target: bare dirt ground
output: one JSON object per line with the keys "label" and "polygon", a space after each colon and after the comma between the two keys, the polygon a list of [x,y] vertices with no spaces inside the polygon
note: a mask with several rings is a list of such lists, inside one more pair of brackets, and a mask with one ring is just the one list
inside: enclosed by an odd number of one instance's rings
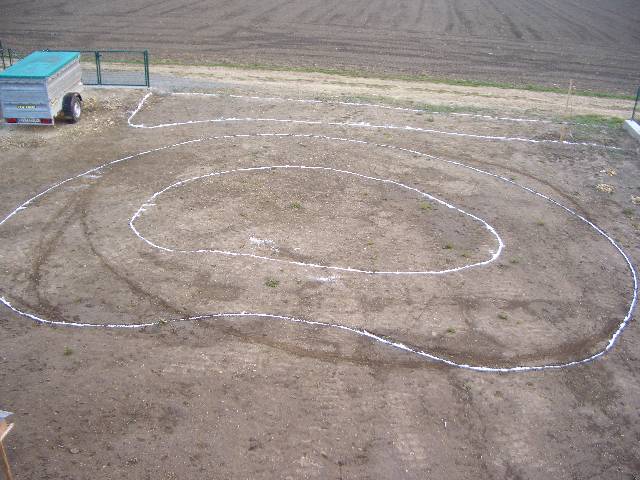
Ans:
{"label": "bare dirt ground", "polygon": [[5,43],[18,49],[57,48],[91,49],[108,48],[149,48],[153,58],[169,58],[197,63],[210,62],[254,63],[298,67],[355,69],[381,73],[401,73],[565,87],[572,78],[580,89],[606,90],[631,94],[637,86],[640,38],[640,10],[634,0],[582,0],[578,1],[534,0],[520,3],[506,0],[368,1],[282,0],[250,1],[212,0],[117,0],[108,2],[67,0],[56,0],[38,3],[1,1],[0,35]]}
{"label": "bare dirt ground", "polygon": [[[41,325],[4,307],[0,313],[0,406],[16,413],[16,428],[8,443],[17,479],[208,478],[634,479],[640,474],[638,331],[633,320],[611,352],[594,362],[564,369],[502,374],[470,371],[420,357],[348,331],[255,316],[172,320],[219,312],[261,312],[344,326],[403,343],[452,362],[491,367],[550,365],[585,358],[603,349],[628,308],[634,289],[625,260],[604,237],[573,215],[509,181],[545,194],[601,226],[634,259],[639,256],[638,146],[618,127],[609,124],[563,125],[460,116],[468,98],[474,115],[555,117],[562,97],[524,92],[519,104],[507,90],[400,91],[365,83],[354,96],[340,78],[246,78],[243,83],[214,71],[199,76],[222,84],[217,96],[188,96],[154,92],[131,121],[138,126],[224,118],[228,120],[145,129],[127,126],[127,118],[145,92],[141,90],[89,90],[86,115],[79,124],[45,129],[3,127],[0,132],[1,218],[48,186],[116,159],[126,159],[63,184],[26,206],[0,226],[0,295],[18,309],[48,320],[98,325],[155,323],[146,328],[118,329]],[[339,104],[362,94],[387,106],[448,105],[455,109],[441,114]],[[456,270],[442,275],[393,275],[329,269],[330,265],[374,272]],[[491,225],[506,245],[500,256],[488,265],[459,269],[491,258],[498,241],[479,219]],[[582,108],[604,114],[623,107],[616,100],[599,100]],[[572,142],[594,142],[606,147],[552,144],[562,135]],[[474,215],[475,219],[419,193],[423,191]],[[449,159],[502,176],[503,180],[445,161]],[[306,88],[315,92],[321,103],[296,102],[310,97]],[[135,156],[141,152],[191,140],[196,141]],[[495,141],[480,135],[536,140]],[[600,183],[613,187],[611,194],[596,189]],[[300,165],[322,167],[313,171],[290,168]],[[222,249],[242,256],[211,253]],[[438,156],[425,157],[399,148]],[[537,96],[527,108],[526,95]]]}

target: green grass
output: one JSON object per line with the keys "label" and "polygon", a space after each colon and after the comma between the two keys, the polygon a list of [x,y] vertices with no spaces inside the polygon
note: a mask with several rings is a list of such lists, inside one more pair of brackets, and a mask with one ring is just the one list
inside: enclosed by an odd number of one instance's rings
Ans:
{"label": "green grass", "polygon": [[503,313],[499,313],[498,316],[499,319],[503,320],[507,320],[508,318],[507,314]]}
{"label": "green grass", "polygon": [[420,202],[420,209],[424,211],[432,210],[433,208],[432,204],[428,202]]}
{"label": "green grass", "polygon": [[65,356],[69,356],[73,354],[73,349],[67,346],[65,346],[63,351],[63,355]]}
{"label": "green grass", "polygon": [[290,206],[292,209],[297,210],[302,209],[302,204],[296,201],[297,202],[292,202]]}
{"label": "green grass", "polygon": [[454,334],[456,332],[455,328],[451,327],[447,328],[446,332],[450,334]]}
{"label": "green grass", "polygon": [[[532,84],[521,85],[512,83],[491,81],[433,77],[429,75],[390,73],[378,73],[361,70],[349,69],[325,68],[315,66],[311,67],[304,66],[298,67],[270,64],[223,62],[190,62],[168,58],[160,59],[154,57],[150,63],[162,65],[182,65],[257,70],[261,71],[313,73],[318,73],[353,78],[360,78],[390,80],[399,80],[411,82],[426,82],[456,86],[479,87],[489,87],[503,89],[512,89],[563,94],[567,93],[565,88],[554,87]],[[578,96],[630,100],[635,100],[635,95],[601,91],[583,90],[575,90],[572,95]]]}
{"label": "green grass", "polygon": [[265,282],[265,286],[269,287],[270,288],[276,288],[278,287],[280,283],[278,280],[272,279],[267,279]]}
{"label": "green grass", "polygon": [[617,117],[611,117],[593,114],[589,114],[585,115],[575,115],[562,120],[567,121],[574,123],[586,126],[603,126],[611,128],[618,128],[623,126],[625,119]]}
{"label": "green grass", "polygon": [[[314,100],[329,101],[327,102],[336,101],[351,103],[378,104],[382,104],[389,106],[415,109],[423,111],[419,113],[429,114],[437,112],[440,113],[470,113],[495,114],[494,111],[484,108],[477,107],[469,105],[461,106],[455,106],[443,104],[435,104],[406,100],[398,100],[397,98],[383,95],[355,95],[341,96],[337,98],[335,96],[319,95],[315,95]],[[425,121],[430,122],[436,121],[433,116],[425,117]]]}
{"label": "green grass", "polygon": [[446,243],[448,244],[445,244],[442,248],[446,250],[452,250],[454,248],[452,244],[450,243]]}

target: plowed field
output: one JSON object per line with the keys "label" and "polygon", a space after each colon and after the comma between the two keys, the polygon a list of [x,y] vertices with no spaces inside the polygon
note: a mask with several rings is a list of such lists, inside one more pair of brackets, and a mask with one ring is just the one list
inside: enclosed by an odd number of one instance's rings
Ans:
{"label": "plowed field", "polygon": [[435,76],[565,87],[572,78],[579,88],[631,93],[639,82],[640,9],[634,0],[571,0],[535,0],[515,2],[508,0],[415,0],[411,1],[365,0],[266,0],[259,2],[243,0],[126,0],[102,1],[57,0],[45,2],[0,2],[0,39],[16,48],[150,48],[153,58],[162,57],[186,61],[252,63],[314,68],[347,68],[383,73],[427,74]]}

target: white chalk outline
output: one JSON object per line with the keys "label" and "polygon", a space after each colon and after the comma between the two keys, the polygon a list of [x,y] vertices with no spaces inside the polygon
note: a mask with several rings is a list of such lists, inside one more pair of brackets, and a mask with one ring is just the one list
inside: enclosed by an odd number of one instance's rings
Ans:
{"label": "white chalk outline", "polygon": [[[129,126],[142,129],[155,129],[210,123],[235,123],[240,122],[294,124],[299,125],[330,126],[358,128],[395,130],[434,134],[457,137],[494,141],[511,142],[521,142],[535,144],[550,144],[572,146],[584,146],[615,150],[624,150],[619,147],[589,142],[575,142],[546,139],[535,139],[520,137],[497,136],[474,134],[409,126],[402,126],[387,124],[373,124],[366,122],[327,122],[312,120],[297,120],[285,118],[257,118],[247,117],[243,118],[229,117],[220,117],[211,119],[195,120],[149,125],[133,123],[133,119],[141,110],[145,102],[154,92],[148,92],[141,100],[127,120]],[[393,107],[371,104],[359,104],[359,105],[379,108],[396,109],[411,111],[413,110],[400,107]],[[255,97],[235,95],[228,95],[234,98],[244,98],[268,100],[278,99],[278,97]],[[169,93],[169,95],[196,95],[216,96],[220,94],[206,94],[195,92],[182,92],[178,93]],[[326,102],[318,100],[306,100],[299,100],[305,102],[353,105],[348,102]],[[280,99],[289,101],[298,101],[294,99]],[[495,121],[498,117],[489,117]],[[466,116],[474,114],[460,114]]]}
{"label": "white chalk outline", "polygon": [[392,106],[388,105],[363,102],[352,102],[332,100],[305,99],[273,96],[269,97],[264,97],[252,95],[243,95],[219,93],[201,92],[163,92],[172,95],[190,95],[216,97],[220,97],[264,101],[275,101],[290,102],[308,104],[320,104],[350,106],[373,108],[414,113],[434,115],[447,115],[481,119],[486,120],[519,123],[537,123],[563,125],[586,125],[588,124],[577,122],[561,121],[546,119],[514,117],[495,116],[484,114],[477,114],[461,112],[453,112],[429,110],[416,108]]}
{"label": "white chalk outline", "polygon": [[[357,143],[381,146],[461,167],[505,182],[539,197],[560,208],[586,223],[607,240],[624,259],[632,277],[633,291],[628,311],[608,340],[606,346],[601,350],[587,357],[569,362],[534,366],[498,367],[479,366],[456,362],[409,346],[401,342],[388,339],[365,330],[338,324],[301,319],[295,317],[265,313],[241,312],[217,313],[167,320],[173,322],[196,321],[217,318],[228,318],[251,317],[280,320],[289,322],[337,329],[358,335],[423,358],[454,367],[479,372],[506,373],[525,372],[560,369],[591,362],[601,357],[613,348],[621,334],[630,322],[638,297],[638,280],[635,268],[626,253],[606,232],[583,216],[553,199],[539,192],[500,175],[452,160],[448,160],[406,148],[372,143],[361,140],[343,139]],[[204,137],[155,148],[114,160],[54,184],[21,204],[0,221],[0,227],[18,213],[24,210],[35,201],[58,187],[71,181],[113,165],[152,153],[177,147],[212,140],[240,138],[260,137],[324,138],[322,136],[295,134],[260,133],[251,135],[245,134]],[[34,314],[15,308],[6,297],[2,296],[0,302],[14,313],[42,324],[62,326],[94,328],[134,329],[148,327],[165,323],[167,321],[133,324],[94,324],[48,320]]]}
{"label": "white chalk outline", "polygon": [[[320,166],[288,165],[275,165],[271,166],[250,167],[210,173],[197,176],[176,182],[156,192],[143,203],[130,219],[129,226],[136,236],[151,246],[166,252],[185,254],[217,254],[238,257],[247,257],[299,266],[355,273],[378,275],[438,275],[456,272],[489,264],[499,257],[504,247],[504,242],[494,228],[484,220],[472,214],[427,193],[393,180],[378,178],[344,170]],[[136,228],[135,223],[138,218],[151,207],[155,205],[158,197],[170,190],[201,179],[241,172],[269,171],[274,169],[292,169],[318,171],[330,171],[397,186],[416,193],[430,200],[471,218],[479,223],[494,236],[497,244],[497,249],[489,251],[490,257],[486,260],[449,269],[425,271],[380,271],[316,264],[264,256],[254,254],[215,249],[203,249],[185,250],[158,245],[146,237]],[[345,141],[345,139],[321,137],[325,139]]]}

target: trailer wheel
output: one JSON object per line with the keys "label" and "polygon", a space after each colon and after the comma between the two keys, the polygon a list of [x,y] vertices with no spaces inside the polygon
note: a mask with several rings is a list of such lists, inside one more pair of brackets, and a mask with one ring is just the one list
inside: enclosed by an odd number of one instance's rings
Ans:
{"label": "trailer wheel", "polygon": [[64,116],[67,121],[71,123],[76,123],[79,119],[81,115],[82,111],[82,99],[79,94],[74,92],[75,93],[69,93],[64,96],[62,108]]}

